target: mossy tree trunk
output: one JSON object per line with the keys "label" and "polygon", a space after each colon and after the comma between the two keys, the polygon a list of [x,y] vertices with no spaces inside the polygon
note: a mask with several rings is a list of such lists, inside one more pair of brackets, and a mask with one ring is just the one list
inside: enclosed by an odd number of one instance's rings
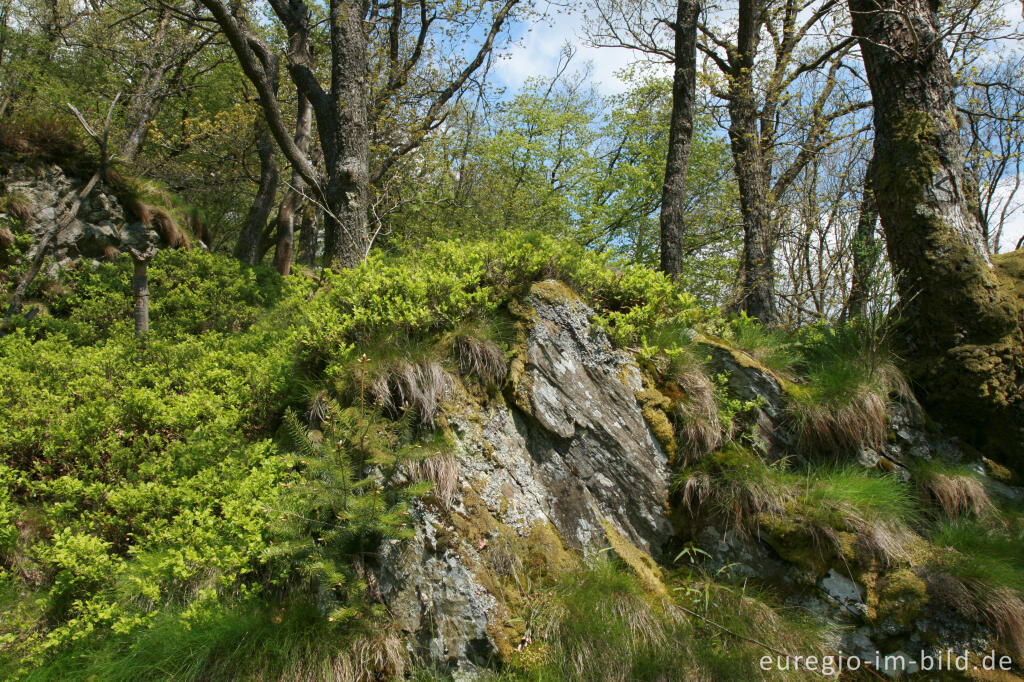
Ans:
{"label": "mossy tree trunk", "polygon": [[864,317],[868,312],[868,302],[878,279],[876,272],[881,249],[876,240],[876,228],[878,221],[878,215],[871,183],[870,163],[869,169],[865,175],[858,219],[853,242],[853,267],[851,288],[845,312],[847,318]]}
{"label": "mossy tree trunk", "polygon": [[961,434],[1024,471],[1024,354],[1020,303],[998,279],[986,254],[975,187],[964,166],[949,60],[942,45],[936,2],[925,0],[849,0],[854,32],[859,40],[873,97],[876,138],[872,185],[901,299],[902,343],[910,374],[923,401],[937,416],[959,427]]}

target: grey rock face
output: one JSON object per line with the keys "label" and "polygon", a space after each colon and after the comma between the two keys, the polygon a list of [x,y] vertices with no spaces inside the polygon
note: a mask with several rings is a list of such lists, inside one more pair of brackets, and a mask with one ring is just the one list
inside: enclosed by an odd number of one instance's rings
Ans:
{"label": "grey rock face", "polygon": [[480,406],[464,395],[455,400],[450,420],[456,434],[459,489],[449,510],[421,504],[416,510],[417,535],[412,541],[392,544],[383,549],[379,583],[382,597],[401,627],[420,645],[419,655],[464,672],[493,655],[503,645],[495,624],[507,620],[501,595],[491,592],[497,556],[495,549],[504,533],[528,539],[538,528],[551,530],[562,546],[588,552],[605,546],[605,523],[640,548],[657,554],[672,532],[665,513],[669,475],[666,457],[653,437],[633,393],[640,388],[640,372],[630,355],[613,350],[606,337],[590,326],[591,311],[580,303],[533,293],[528,300],[531,316],[520,356],[516,358],[508,392],[515,405],[511,407],[496,401]]}
{"label": "grey rock face", "polygon": [[[83,203],[76,218],[56,235],[51,254],[59,268],[81,259],[98,259],[107,255],[105,251],[109,246],[125,252],[131,247],[144,252],[149,246],[162,247],[161,238],[155,231],[137,222],[127,223],[125,213],[113,193],[101,180]],[[17,194],[26,199],[30,207],[30,218],[25,227],[37,241],[50,230],[66,209],[66,201],[85,183],[83,179],[70,178],[56,165],[33,168],[16,161],[7,165],[0,180],[7,194]]]}
{"label": "grey rock face", "polygon": [[671,529],[662,509],[667,498],[668,462],[650,431],[633,393],[642,387],[640,372],[631,356],[613,349],[605,335],[591,328],[589,321],[592,312],[582,303],[557,300],[553,302],[535,293],[529,299],[537,317],[529,332],[522,371],[512,378],[510,393],[522,411],[528,434],[527,443],[539,477],[558,502],[551,510],[552,520],[561,533],[578,547],[585,547],[603,534],[593,532],[603,518],[609,520],[633,543],[656,556]]}

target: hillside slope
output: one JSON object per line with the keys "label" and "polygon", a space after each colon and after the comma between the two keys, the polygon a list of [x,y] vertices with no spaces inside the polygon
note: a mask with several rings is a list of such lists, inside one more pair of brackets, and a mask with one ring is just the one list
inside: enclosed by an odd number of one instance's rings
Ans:
{"label": "hillside slope", "polygon": [[3,675],[21,679],[366,679],[486,674],[509,679],[820,679],[817,670],[762,669],[762,657],[855,655],[874,666],[875,655],[968,652],[973,661],[993,650],[1017,660],[1024,652],[1024,561],[1019,490],[1008,471],[948,437],[920,411],[890,358],[867,329],[816,327],[791,336],[700,309],[684,291],[650,270],[626,266],[550,238],[515,233],[472,245],[438,241],[414,252],[379,254],[343,274],[280,276],[197,250],[161,252],[151,267],[152,333],[144,343],[132,335],[128,260],[66,268],[39,290],[47,311],[0,341],[0,656]]}

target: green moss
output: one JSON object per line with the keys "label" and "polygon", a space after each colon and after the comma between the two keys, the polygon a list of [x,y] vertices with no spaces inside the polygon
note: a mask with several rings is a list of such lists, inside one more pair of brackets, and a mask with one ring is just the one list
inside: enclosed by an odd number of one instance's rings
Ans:
{"label": "green moss", "polygon": [[[678,449],[674,428],[666,413],[671,407],[671,400],[656,389],[648,385],[642,390],[635,393],[637,400],[641,407],[643,415],[656,439],[668,458],[670,463],[675,460]],[[645,378],[644,384],[650,384]]]}
{"label": "green moss", "polygon": [[[818,578],[824,576],[836,563],[840,557],[832,543],[822,543],[819,537],[812,532],[808,525],[793,517],[787,515],[761,514],[757,517],[758,524],[770,546],[785,560],[810,571]],[[851,549],[856,538],[845,532],[841,538]]]}
{"label": "green moss", "polygon": [[650,555],[635,546],[613,527],[609,521],[602,519],[601,523],[610,546],[615,553],[635,574],[648,591],[663,596],[668,596],[668,591],[664,584],[661,569]]}
{"label": "green moss", "polygon": [[909,568],[900,568],[880,578],[877,583],[877,595],[876,618],[881,621],[890,618],[903,625],[912,625],[921,610],[929,600],[925,581]]}
{"label": "green moss", "polygon": [[573,304],[582,303],[582,300],[577,293],[563,283],[557,280],[547,280],[535,283],[530,288],[530,294],[536,296],[542,300],[552,304],[566,303]]}

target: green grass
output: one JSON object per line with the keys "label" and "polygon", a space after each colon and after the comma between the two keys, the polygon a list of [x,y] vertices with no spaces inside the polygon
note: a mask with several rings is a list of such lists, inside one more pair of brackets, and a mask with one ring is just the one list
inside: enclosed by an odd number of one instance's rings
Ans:
{"label": "green grass", "polygon": [[909,395],[909,388],[896,366],[892,355],[863,323],[853,323],[836,327],[819,326],[810,328],[801,333],[800,358],[793,368],[802,379],[787,389],[788,412],[803,450],[809,453],[840,455],[853,454],[865,447],[879,447],[884,443],[891,395]]}
{"label": "green grass", "polygon": [[943,558],[942,566],[958,579],[977,582],[994,587],[1007,587],[1024,595],[1024,527],[1017,516],[1010,521],[1006,522],[960,519],[939,523],[931,537],[932,543],[939,548],[953,548],[957,553]]}
{"label": "green grass", "polygon": [[[572,680],[714,680],[759,679],[763,673],[757,663],[769,651],[756,641],[789,652],[825,652],[829,633],[819,621],[774,607],[767,597],[741,587],[714,582],[701,575],[682,570],[668,582],[671,596],[668,600],[645,591],[637,577],[617,561],[601,559],[582,570],[566,576],[553,593],[552,623],[546,637],[537,641],[513,658],[510,668],[500,679],[549,681]],[[772,679],[812,679],[804,674],[782,674]]]}
{"label": "green grass", "polygon": [[[352,654],[352,644],[359,639],[382,650],[386,648],[386,625],[379,623],[382,634],[375,638],[365,631],[361,634],[328,626],[315,608],[299,603],[273,608],[264,603],[241,603],[198,619],[185,619],[181,613],[169,609],[157,614],[151,626],[136,636],[126,637],[109,632],[93,634],[85,643],[62,651],[28,672],[24,679],[41,682],[52,680],[103,680],[107,682],[132,682],[136,680],[202,680],[333,679],[345,667],[358,669],[360,663]],[[402,664],[401,656],[391,663]]]}
{"label": "green grass", "polygon": [[732,320],[724,337],[735,347],[747,353],[761,364],[774,372],[788,374],[800,359],[791,334],[783,330],[766,327],[753,319],[743,315]]}

